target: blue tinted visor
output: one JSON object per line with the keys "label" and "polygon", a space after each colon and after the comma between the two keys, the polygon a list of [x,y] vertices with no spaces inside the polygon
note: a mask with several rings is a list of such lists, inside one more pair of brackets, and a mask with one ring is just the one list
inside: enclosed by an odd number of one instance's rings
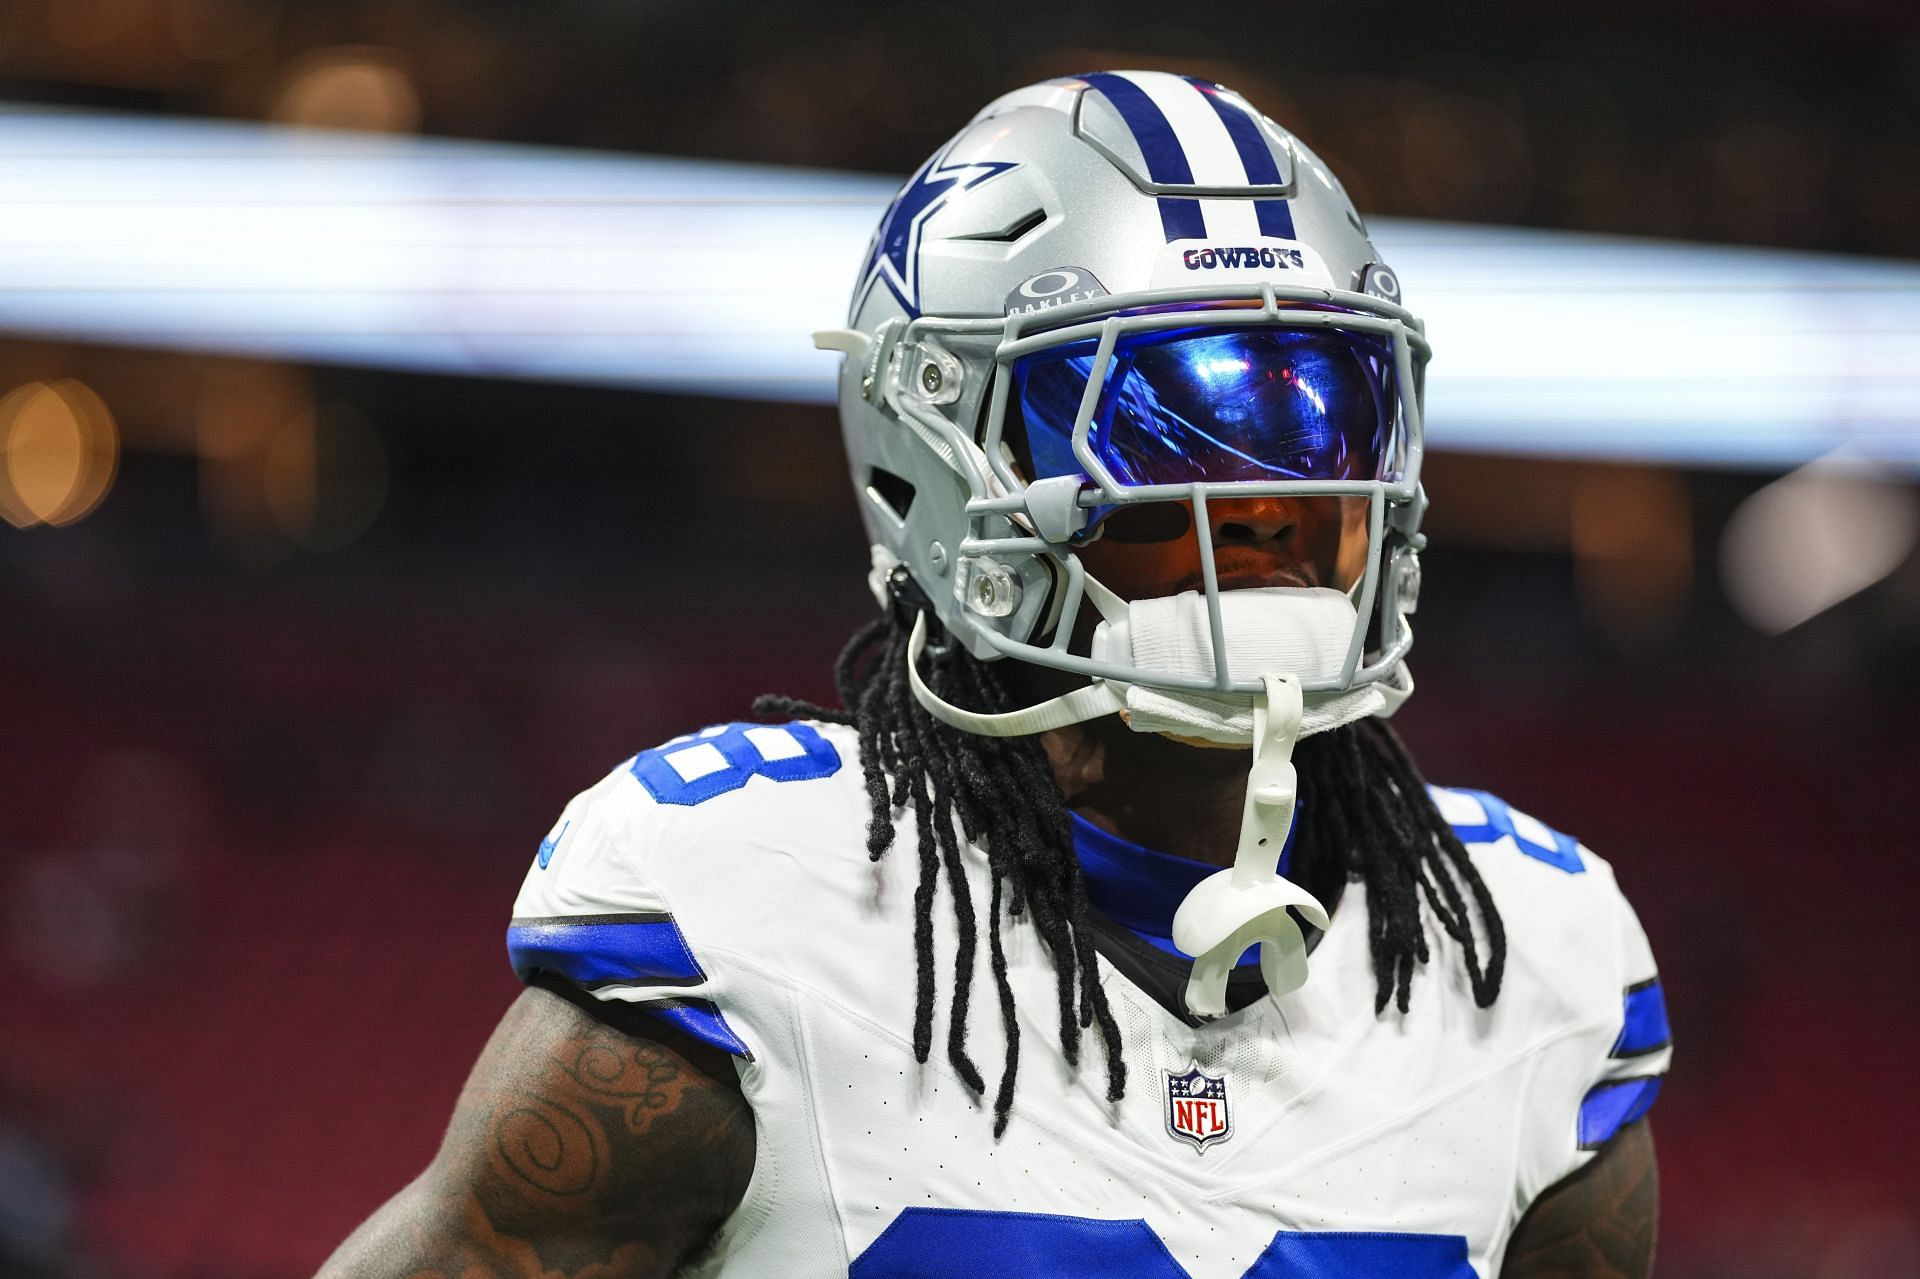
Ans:
{"label": "blue tinted visor", "polygon": [[[1266,325],[1226,328],[1215,326],[1130,332],[1118,338],[1088,430],[1088,446],[1115,479],[1125,486],[1291,480],[1397,481],[1403,461],[1395,430],[1398,415],[1392,342],[1382,337],[1330,327],[1294,328]],[[1094,364],[1095,343],[1090,340],[1043,350],[1014,361],[1009,418],[1035,479],[1084,473],[1072,450],[1072,432]]]}

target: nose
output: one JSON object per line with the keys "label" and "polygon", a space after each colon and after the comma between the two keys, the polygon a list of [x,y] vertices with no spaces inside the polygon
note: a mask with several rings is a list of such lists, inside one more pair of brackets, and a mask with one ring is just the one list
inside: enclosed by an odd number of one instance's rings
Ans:
{"label": "nose", "polygon": [[1210,529],[1215,546],[1229,545],[1252,546],[1261,545],[1288,546],[1296,538],[1300,523],[1297,505],[1288,499],[1276,497],[1263,497],[1212,502],[1208,507]]}

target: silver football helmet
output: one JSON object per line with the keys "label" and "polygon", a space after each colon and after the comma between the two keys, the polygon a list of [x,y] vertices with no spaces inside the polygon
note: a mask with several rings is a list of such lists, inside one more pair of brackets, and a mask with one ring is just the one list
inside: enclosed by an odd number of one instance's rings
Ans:
{"label": "silver football helmet", "polygon": [[[952,638],[979,659],[1012,658],[1108,681],[1230,700],[1260,694],[1262,682],[1229,663],[1236,612],[1224,606],[1207,515],[1208,502],[1263,496],[1366,499],[1366,569],[1344,593],[1354,618],[1342,654],[1300,685],[1310,701],[1396,680],[1409,646],[1419,579],[1423,373],[1429,346],[1340,183],[1308,148],[1228,88],[1162,72],[1105,72],[1032,85],[998,98],[920,168],[883,215],[852,298],[848,328],[816,335],[821,346],[846,352],[838,398],[853,479],[880,576],[902,564]],[[1075,641],[1075,621],[1089,600],[1110,620],[1124,604],[1091,577],[1076,552],[1121,513],[1170,502],[1190,504],[1200,550],[1206,669],[1157,667],[1123,650]]]}

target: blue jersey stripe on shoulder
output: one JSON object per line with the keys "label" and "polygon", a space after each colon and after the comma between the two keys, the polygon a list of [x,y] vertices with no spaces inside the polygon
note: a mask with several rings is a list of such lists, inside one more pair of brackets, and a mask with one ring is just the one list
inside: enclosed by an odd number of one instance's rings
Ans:
{"label": "blue jersey stripe on shoulder", "polygon": [[[672,916],[660,913],[625,914],[512,920],[508,930],[508,948],[514,970],[524,981],[537,973],[552,973],[586,989],[618,985],[691,986],[707,980]],[[638,1002],[637,1007],[672,1024],[694,1038],[736,1056],[752,1060],[752,1053],[710,1000],[693,998],[665,998]]]}
{"label": "blue jersey stripe on shoulder", "polygon": [[1658,977],[1627,988],[1624,994],[1624,1014],[1622,1030],[1611,1051],[1611,1057],[1622,1058],[1644,1055],[1667,1047],[1672,1040],[1663,990]]}
{"label": "blue jersey stripe on shoulder", "polygon": [[1469,797],[1478,803],[1484,815],[1481,822],[1450,822],[1457,837],[1464,843],[1492,843],[1504,836],[1510,837],[1523,854],[1570,874],[1584,873],[1586,867],[1579,854],[1577,840],[1535,822],[1550,839],[1551,843],[1542,843],[1517,831],[1511,810],[1503,801],[1488,792],[1459,788],[1446,788],[1456,795]]}
{"label": "blue jersey stripe on shoulder", "polygon": [[1646,1076],[1600,1084],[1588,1092],[1581,1102],[1578,1118],[1578,1139],[1581,1150],[1592,1150],[1601,1147],[1622,1129],[1647,1114],[1658,1097],[1663,1076]]}
{"label": "blue jersey stripe on shoulder", "polygon": [[617,915],[516,919],[509,924],[506,941],[514,971],[524,980],[537,970],[552,973],[584,987],[618,984],[694,985],[706,979],[672,916],[658,913]]}
{"label": "blue jersey stripe on shoulder", "polygon": [[725,1020],[713,1002],[699,999],[667,999],[645,1002],[637,1005],[643,1010],[673,1025],[698,1040],[735,1056],[751,1061],[753,1056],[746,1044]]}

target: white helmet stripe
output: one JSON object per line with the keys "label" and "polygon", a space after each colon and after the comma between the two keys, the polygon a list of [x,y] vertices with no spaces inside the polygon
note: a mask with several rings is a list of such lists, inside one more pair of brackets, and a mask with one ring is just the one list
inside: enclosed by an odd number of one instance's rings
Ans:
{"label": "white helmet stripe", "polygon": [[[1248,186],[1250,179],[1235,143],[1218,113],[1185,77],[1165,72],[1122,72],[1122,76],[1147,94],[1165,117],[1188,161],[1195,185],[1228,188]],[[1210,233],[1222,234],[1209,223]]]}
{"label": "white helmet stripe", "polygon": [[1238,198],[1204,198],[1200,202],[1207,233],[1211,239],[1245,242],[1266,235],[1256,214],[1255,201]]}

